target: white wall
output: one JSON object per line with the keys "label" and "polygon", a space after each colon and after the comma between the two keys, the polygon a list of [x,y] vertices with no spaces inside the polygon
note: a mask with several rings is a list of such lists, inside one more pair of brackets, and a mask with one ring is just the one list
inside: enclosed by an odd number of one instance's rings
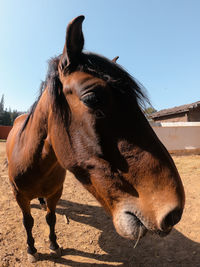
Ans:
{"label": "white wall", "polygon": [[174,122],[176,123],[170,122],[172,123],[151,123],[151,125],[153,129],[159,138],[168,150],[172,151],[173,150],[185,150],[200,149],[200,122]]}

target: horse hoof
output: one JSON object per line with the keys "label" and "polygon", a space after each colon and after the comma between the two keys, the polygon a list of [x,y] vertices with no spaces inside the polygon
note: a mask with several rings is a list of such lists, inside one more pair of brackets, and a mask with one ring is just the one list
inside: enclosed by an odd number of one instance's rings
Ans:
{"label": "horse hoof", "polygon": [[47,209],[47,208],[46,204],[42,204],[40,205],[42,210],[46,211]]}
{"label": "horse hoof", "polygon": [[37,252],[34,254],[28,254],[28,260],[30,263],[34,263],[37,262],[37,261],[39,257],[38,253]]}
{"label": "horse hoof", "polygon": [[62,249],[59,247],[58,249],[54,250],[51,251],[51,255],[56,258],[60,258],[62,255]]}

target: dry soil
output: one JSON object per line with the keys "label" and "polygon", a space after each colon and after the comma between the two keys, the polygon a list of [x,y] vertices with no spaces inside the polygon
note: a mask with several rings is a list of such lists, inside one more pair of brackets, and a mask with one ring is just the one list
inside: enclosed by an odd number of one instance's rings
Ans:
{"label": "dry soil", "polygon": [[[57,260],[49,253],[48,244],[48,228],[45,221],[45,211],[41,210],[37,200],[32,201],[32,214],[35,220],[33,233],[35,238],[35,244],[41,257],[37,263],[32,264],[27,261],[25,232],[22,223],[22,217],[21,212],[14,199],[8,179],[7,169],[3,165],[5,157],[5,143],[1,142],[0,145],[0,266],[4,267],[11,266],[35,266],[40,267],[45,266],[80,266],[84,267],[95,266],[181,266],[200,266],[200,216],[199,212],[200,202],[200,155],[194,155],[173,157],[182,178],[185,187],[186,197],[186,204],[182,220],[175,228],[170,235],[164,238],[148,235],[139,242],[138,246],[134,249],[134,242],[121,238],[115,231],[110,218],[104,211],[98,203],[69,172],[67,174],[62,197],[57,207],[57,218],[56,231],[59,243],[63,249],[63,256]],[[67,222],[66,215],[69,219],[69,225]]]}

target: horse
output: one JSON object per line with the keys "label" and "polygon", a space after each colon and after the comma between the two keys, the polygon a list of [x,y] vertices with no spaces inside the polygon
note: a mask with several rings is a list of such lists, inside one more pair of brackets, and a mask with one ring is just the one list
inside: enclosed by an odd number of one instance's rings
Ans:
{"label": "horse", "polygon": [[31,261],[36,261],[38,256],[34,243],[32,232],[34,221],[31,215],[30,203],[33,198],[45,198],[47,207],[46,220],[50,230],[49,238],[50,242],[50,249],[60,256],[61,252],[55,232],[56,216],[56,205],[62,194],[66,171],[69,170],[80,182],[102,205],[112,218],[117,233],[123,237],[133,240],[141,238],[148,232],[163,236],[168,235],[175,224],[179,222],[183,212],[185,200],[184,189],[177,169],[169,153],[154,132],[143,112],[142,105],[146,98],[142,86],[126,71],[116,62],[116,57],[113,61],[94,53],[83,51],[84,39],[82,28],[84,16],[80,16],[73,19],[67,26],[66,37],[62,54],[50,60],[46,79],[43,83],[41,93],[28,114],[23,114],[16,119],[7,140],[6,150],[7,154],[9,179],[17,202],[22,211],[23,221],[27,236],[27,253]]}

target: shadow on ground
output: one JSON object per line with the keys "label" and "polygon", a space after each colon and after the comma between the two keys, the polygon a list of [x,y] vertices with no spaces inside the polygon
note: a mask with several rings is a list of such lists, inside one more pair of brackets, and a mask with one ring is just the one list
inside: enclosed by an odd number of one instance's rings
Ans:
{"label": "shadow on ground", "polygon": [[[85,205],[60,199],[56,210],[58,214],[65,215],[71,220],[97,228],[102,232],[98,241],[100,247],[107,254],[101,255],[93,253],[88,253],[83,251],[72,249],[63,248],[63,255],[73,255],[96,259],[99,261],[110,262],[118,262],[120,266],[189,266],[200,266],[200,244],[189,239],[175,229],[171,233],[170,235],[165,238],[161,238],[156,236],[148,235],[139,242],[138,246],[134,249],[134,243],[119,236],[115,231],[111,219],[104,211],[101,207]],[[54,262],[69,266],[80,266],[84,267],[95,266],[113,266],[115,265],[102,263],[102,264],[79,263],[64,258],[53,260]],[[41,260],[51,260],[52,262],[52,257],[47,254],[41,255]],[[39,205],[33,204],[32,208],[39,208]]]}

